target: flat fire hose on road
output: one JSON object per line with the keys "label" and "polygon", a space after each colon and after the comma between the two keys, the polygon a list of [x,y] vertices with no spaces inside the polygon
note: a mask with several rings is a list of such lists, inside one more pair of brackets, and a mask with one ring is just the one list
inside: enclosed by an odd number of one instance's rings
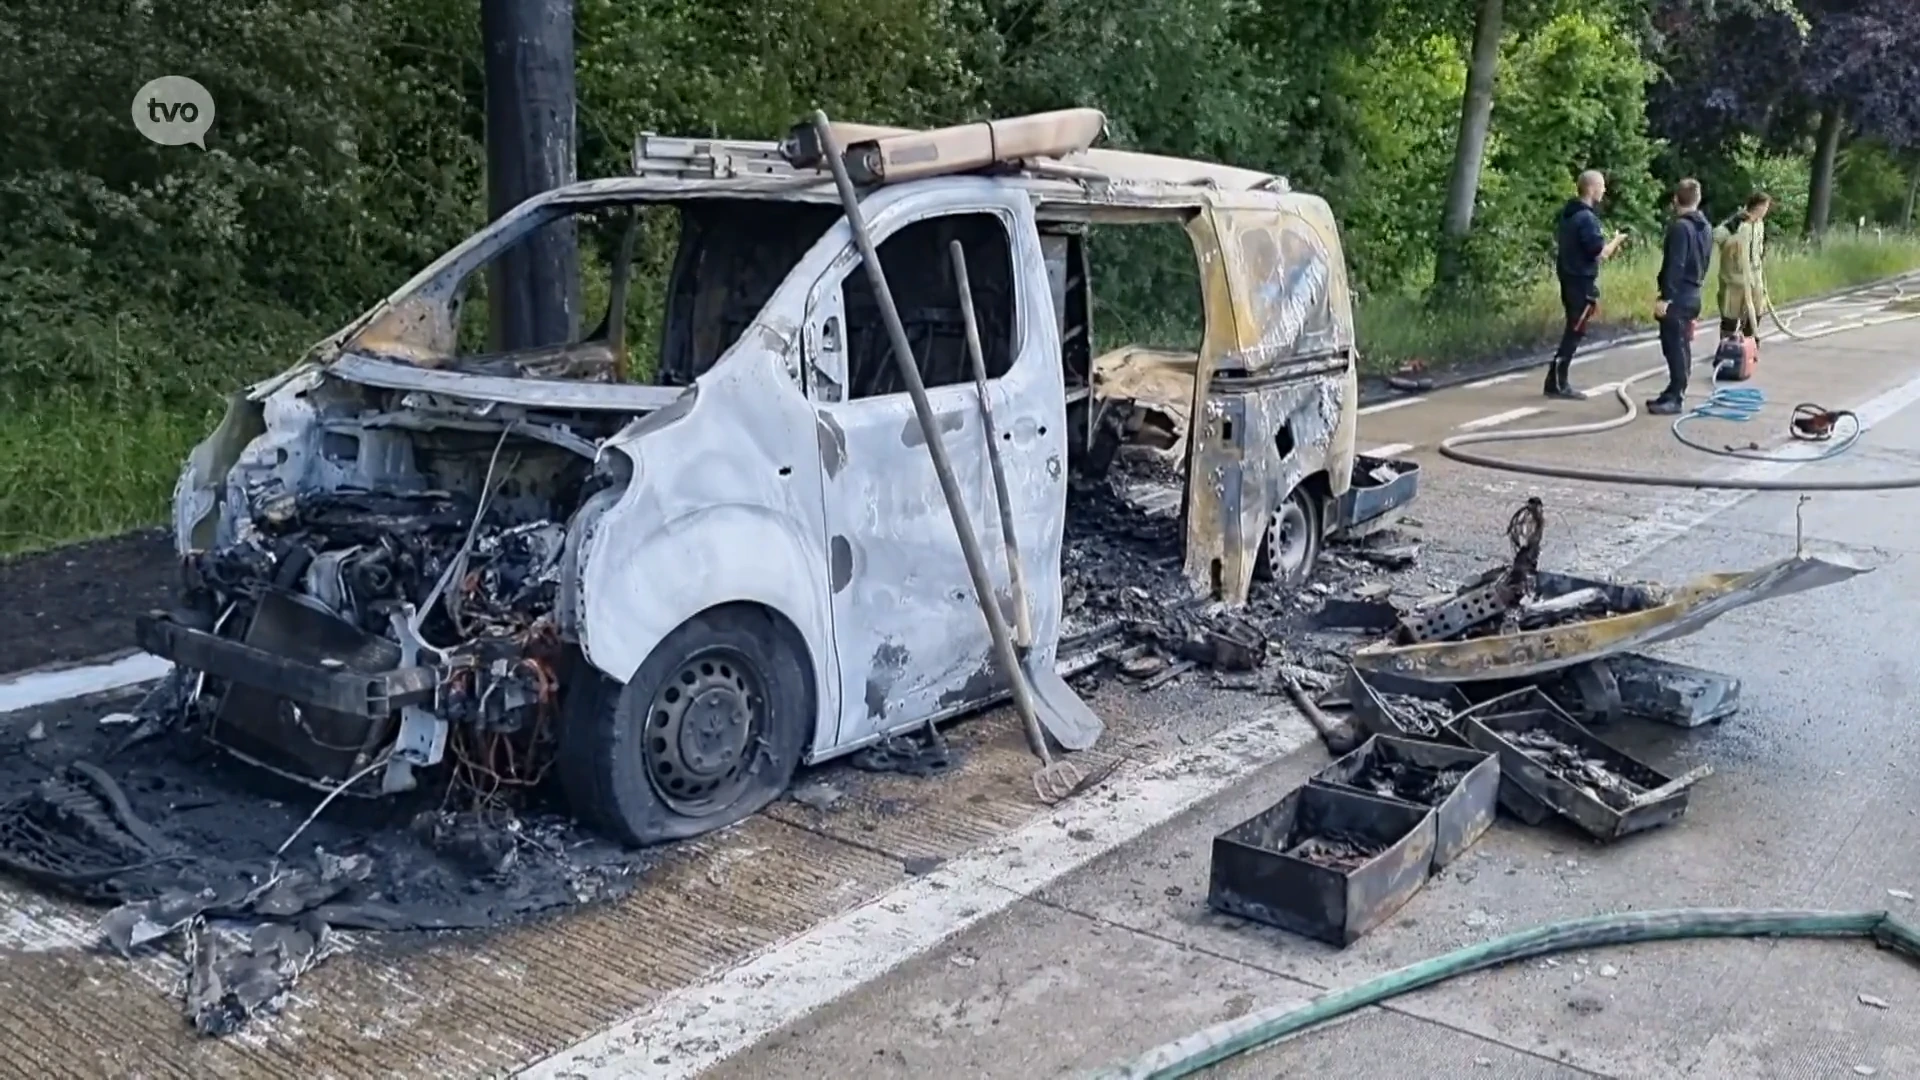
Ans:
{"label": "flat fire hose on road", "polygon": [[1269,1007],[1204,1029],[1158,1047],[1125,1064],[1096,1074],[1094,1080],[1173,1080],[1354,1011],[1448,979],[1517,961],[1559,952],[1625,944],[1705,938],[1870,938],[1878,945],[1920,961],[1920,928],[1885,911],[1841,912],[1693,908],[1602,915],[1546,924],[1396,969],[1347,989],[1328,992],[1305,1004]]}
{"label": "flat fire hose on road", "polygon": [[[1920,488],[1920,473],[1880,479],[1790,480],[1640,472],[1553,465],[1494,457],[1464,448],[1482,444],[1568,438],[1602,433],[1630,424],[1640,412],[1629,390],[1641,381],[1668,373],[1664,365],[1634,374],[1613,389],[1625,413],[1611,419],[1589,423],[1520,430],[1462,433],[1442,440],[1436,448],[1444,458],[1478,467],[1563,480],[1687,489],[1812,492],[1908,490]],[[1811,457],[1762,456],[1756,451],[1730,451],[1723,455],[1782,463],[1797,463],[1823,460],[1841,452],[1836,449]],[[1734,400],[1721,391],[1704,406],[1716,412],[1701,413],[1698,408],[1683,418],[1723,415]],[[1804,418],[1814,427],[1852,414],[1809,407],[1820,415],[1806,419],[1796,410],[1794,428],[1798,431]],[[1804,335],[1789,335],[1807,341],[1856,327],[1840,327]],[[1723,454],[1679,435],[1676,421],[1676,437],[1692,448]],[[1920,317],[1918,311],[1882,321],[1878,325]],[[1811,430],[1800,437],[1823,442],[1822,435]],[[1858,433],[1848,436],[1842,449],[1852,444]]]}

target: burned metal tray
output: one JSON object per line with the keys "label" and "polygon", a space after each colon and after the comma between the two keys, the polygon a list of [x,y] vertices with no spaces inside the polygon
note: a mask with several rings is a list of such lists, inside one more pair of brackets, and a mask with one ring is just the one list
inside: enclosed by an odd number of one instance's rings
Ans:
{"label": "burned metal tray", "polygon": [[1379,458],[1357,455],[1354,461],[1350,487],[1339,499],[1336,514],[1336,534],[1348,537],[1359,536],[1387,523],[1387,515],[1412,501],[1418,493],[1420,466],[1415,461]]}
{"label": "burned metal tray", "polygon": [[[1436,837],[1432,868],[1437,870],[1450,864],[1484,834],[1494,819],[1500,782],[1499,760],[1495,755],[1475,749],[1386,736],[1376,736],[1310,778],[1311,785],[1336,788],[1434,810]],[[1401,771],[1403,780],[1408,769],[1453,774],[1450,779],[1434,779],[1425,790],[1409,790],[1406,783],[1386,784],[1387,790],[1363,784],[1369,774],[1392,768]]]}
{"label": "burned metal tray", "polygon": [[1622,709],[1630,715],[1683,728],[1695,728],[1724,719],[1739,710],[1741,682],[1735,677],[1639,654],[1623,654],[1606,660],[1618,688]]}
{"label": "burned metal tray", "polygon": [[1356,720],[1370,734],[1466,746],[1464,739],[1452,730],[1452,724],[1437,724],[1430,730],[1416,723],[1385,698],[1390,695],[1410,697],[1438,703],[1453,717],[1471,706],[1472,701],[1459,686],[1385,673],[1361,673],[1357,668],[1348,668],[1347,693]]}
{"label": "burned metal tray", "polygon": [[[1215,910],[1271,925],[1343,948],[1386,920],[1420,889],[1431,871],[1436,834],[1432,810],[1337,788],[1308,785],[1294,790],[1273,807],[1219,835],[1213,845],[1208,904]],[[1301,857],[1296,850],[1304,841],[1327,836],[1347,836],[1381,848],[1368,859],[1350,867],[1331,866]]]}
{"label": "burned metal tray", "polygon": [[[1358,668],[1349,668],[1348,691],[1356,719],[1370,734],[1385,735],[1462,747],[1472,747],[1458,725],[1458,717],[1475,706],[1475,698],[1467,692],[1469,688],[1479,688],[1477,684],[1444,683],[1381,672],[1362,673]],[[1452,721],[1437,735],[1430,735],[1415,729],[1397,717],[1381,695],[1402,695],[1440,702],[1453,711]],[[1526,825],[1539,826],[1552,816],[1553,810],[1503,775],[1498,786],[1498,805]],[[1498,700],[1498,694],[1482,700]]]}
{"label": "burned metal tray", "polygon": [[1468,711],[1458,719],[1460,729],[1472,746],[1499,755],[1503,781],[1508,781],[1600,840],[1609,841],[1669,823],[1682,815],[1689,804],[1689,791],[1684,787],[1648,802],[1603,799],[1592,785],[1577,783],[1551,771],[1522,748],[1519,738],[1536,731],[1577,752],[1582,760],[1598,763],[1604,772],[1626,782],[1625,793],[1634,797],[1667,786],[1672,779],[1598,738],[1577,723],[1538,689],[1529,688],[1506,695]]}

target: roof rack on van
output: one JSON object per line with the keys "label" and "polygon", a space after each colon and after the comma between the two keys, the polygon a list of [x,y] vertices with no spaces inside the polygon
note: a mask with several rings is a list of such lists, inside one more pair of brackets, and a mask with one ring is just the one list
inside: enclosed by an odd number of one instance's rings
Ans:
{"label": "roof rack on van", "polygon": [[[1197,185],[1228,189],[1288,191],[1286,179],[1263,172],[1165,156],[1095,148],[1090,145],[1104,132],[1105,116],[1096,109],[1069,109],[925,131],[848,123],[833,124],[834,137],[848,153],[849,172],[858,184],[887,183],[974,171],[996,164],[1010,166],[1029,178],[1094,184]],[[809,125],[800,124],[782,142],[672,137],[643,132],[634,146],[634,174],[692,180],[823,176],[821,151]]]}

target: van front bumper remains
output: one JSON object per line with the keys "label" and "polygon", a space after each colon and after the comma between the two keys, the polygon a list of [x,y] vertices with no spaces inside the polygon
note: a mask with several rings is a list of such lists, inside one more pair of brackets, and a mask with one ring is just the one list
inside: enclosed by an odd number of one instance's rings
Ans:
{"label": "van front bumper remains", "polygon": [[209,728],[209,739],[247,759],[300,779],[338,784],[366,766],[392,737],[402,708],[431,704],[443,675],[436,666],[400,666],[400,646],[305,605],[268,593],[243,642],[181,624],[161,613],[136,619],[136,637],[140,648],[227,684]]}

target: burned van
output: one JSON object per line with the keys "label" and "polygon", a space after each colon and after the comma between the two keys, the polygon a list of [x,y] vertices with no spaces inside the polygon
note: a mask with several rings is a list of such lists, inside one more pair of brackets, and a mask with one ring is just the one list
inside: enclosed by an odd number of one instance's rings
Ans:
{"label": "burned van", "polygon": [[[171,704],[233,755],[318,788],[374,797],[459,778],[500,791],[555,783],[578,815],[632,844],[688,837],[740,819],[781,793],[795,769],[997,701],[1007,692],[933,466],[831,180],[781,143],[641,138],[631,176],[573,184],[528,200],[449,252],[285,372],[235,396],[220,426],[190,454],[176,491],[173,525],[185,581],[175,610],[141,620],[142,646],[176,662]],[[860,198],[943,443],[980,536],[1000,537],[1000,518],[949,249],[964,249],[1012,524],[1024,569],[1030,656],[1051,667],[1062,635],[1061,548],[1069,469],[1102,462],[1101,440],[1139,436],[1149,415],[1180,414],[1187,577],[1197,593],[1243,603],[1256,573],[1297,580],[1307,573],[1354,471],[1354,326],[1339,236],[1327,204],[1261,172],[1087,148],[1095,130],[1047,143],[1056,115],[973,126],[995,153],[868,184]],[[507,354],[463,347],[461,304],[488,265],[544,227],[609,216],[628,230],[608,273],[596,328],[571,341]],[[1200,274],[1205,336],[1194,354],[1091,353],[1088,227],[1175,221],[1190,239]],[[628,299],[643,208],[668,208],[678,235],[656,337],[639,356]],[[873,146],[911,133],[842,126],[842,144]],[[1012,602],[1006,559],[990,559],[1002,607]]]}

